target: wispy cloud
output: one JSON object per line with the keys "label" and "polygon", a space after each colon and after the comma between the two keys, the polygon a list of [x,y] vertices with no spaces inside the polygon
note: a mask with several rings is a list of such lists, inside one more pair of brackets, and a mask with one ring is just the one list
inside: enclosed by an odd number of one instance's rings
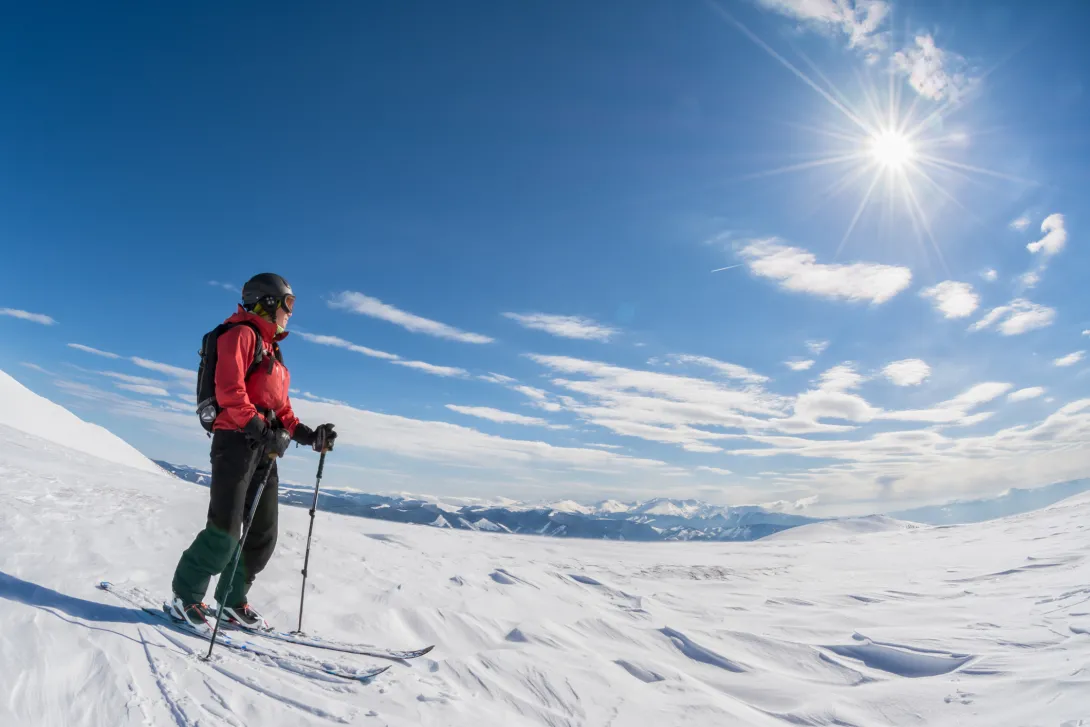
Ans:
{"label": "wispy cloud", "polygon": [[104,351],[81,344],[75,343],[68,343],[67,346],[76,350],[111,359],[118,359],[122,358],[118,354]]}
{"label": "wispy cloud", "polygon": [[882,372],[885,377],[897,386],[917,386],[927,379],[931,372],[930,366],[921,359],[906,359],[899,361],[893,362],[884,367]]}
{"label": "wispy cloud", "polygon": [[444,339],[473,344],[485,344],[493,342],[493,338],[479,334],[466,332],[452,326],[401,310],[378,299],[356,292],[347,291],[335,295],[329,302],[330,307],[349,311],[392,323],[413,332],[420,333]]}
{"label": "wispy cloud", "polygon": [[585,340],[608,341],[618,333],[617,329],[597,322],[588,318],[577,316],[558,315],[542,313],[528,313],[524,314],[509,312],[502,314],[526,328],[544,331],[558,337]]}
{"label": "wispy cloud", "polygon": [[446,409],[468,416],[480,418],[499,423],[507,423],[531,426],[540,426],[554,428],[569,428],[562,425],[552,425],[547,420],[537,417],[532,417],[488,407],[466,406],[447,404]]}
{"label": "wispy cloud", "polygon": [[339,400],[315,395],[308,391],[297,392],[297,395],[301,398],[317,402],[347,406],[346,402]]}
{"label": "wispy cloud", "polygon": [[[154,387],[164,387],[168,384],[162,381],[145,377],[135,376],[118,372],[108,371],[93,371],[93,373],[111,378],[126,383]],[[87,369],[79,369],[85,371]]]}
{"label": "wispy cloud", "polygon": [[392,361],[400,360],[400,356],[353,343],[337,336],[314,334],[294,330],[293,335],[312,343],[340,348],[362,354],[369,357]]}
{"label": "wispy cloud", "polygon": [[187,369],[138,357],[132,357],[130,360],[135,364],[140,367],[155,371],[189,382],[196,383],[197,374],[196,369]]}
{"label": "wispy cloud", "polygon": [[464,377],[469,373],[463,368],[436,365],[420,361],[407,360],[397,355],[356,344],[336,336],[318,334],[296,331],[292,334],[298,336],[304,340],[313,343],[342,349],[358,353],[369,357],[387,361],[396,365],[421,371],[434,375],[446,377]]}
{"label": "wispy cloud", "polygon": [[990,282],[995,282],[998,278],[998,272],[994,269],[987,269],[981,272],[981,276],[985,281]]}
{"label": "wispy cloud", "polygon": [[44,325],[53,325],[57,323],[53,318],[47,315],[29,312],[23,310],[8,308],[0,308],[0,316],[6,316],[24,320]]}
{"label": "wispy cloud", "polygon": [[27,368],[47,375],[54,376],[55,374],[51,371],[35,363],[29,362],[20,362],[21,365]]}
{"label": "wispy cloud", "polygon": [[718,475],[725,476],[733,474],[731,470],[710,466],[699,466],[694,469],[701,472],[706,472]]}
{"label": "wispy cloud", "polygon": [[783,362],[785,366],[794,371],[802,371],[809,370],[814,365],[815,361],[811,360],[792,360]]}
{"label": "wispy cloud", "polygon": [[556,377],[551,383],[571,394],[559,397],[562,406],[587,422],[624,436],[677,445],[690,452],[711,453],[721,449],[717,442],[737,436],[717,429],[774,429],[782,424],[763,418],[773,416],[786,417],[785,401],[762,390],[759,384],[745,383],[743,388],[735,388],[724,382],[652,371],[645,371],[569,357],[530,354],[529,358],[551,370]]}
{"label": "wispy cloud", "polygon": [[161,387],[143,384],[121,383],[114,384],[119,388],[136,393],[153,396],[170,397],[171,395],[167,390]]}
{"label": "wispy cloud", "polygon": [[943,281],[934,286],[922,290],[920,295],[926,299],[931,300],[936,309],[942,313],[945,318],[952,319],[967,317],[973,313],[979,305],[979,297],[970,284],[956,281]]}
{"label": "wispy cloud", "polygon": [[957,101],[973,83],[967,73],[967,64],[964,58],[955,53],[938,48],[931,34],[923,34],[915,37],[914,44],[908,46],[894,54],[893,63],[895,68],[907,75],[909,83],[918,94],[933,101]]}
{"label": "wispy cloud", "polygon": [[677,364],[691,364],[706,367],[723,376],[750,384],[761,384],[767,382],[770,378],[740,365],[721,361],[711,357],[685,354],[673,354],[668,357]]}
{"label": "wispy cloud", "polygon": [[1079,350],[1053,360],[1053,364],[1058,367],[1068,367],[1076,364],[1083,360],[1085,355],[1085,351]]}
{"label": "wispy cloud", "polygon": [[395,365],[422,371],[429,374],[444,377],[464,377],[468,375],[467,370],[457,367],[453,367],[436,365],[420,361],[410,360],[395,360],[390,362]]}
{"label": "wispy cloud", "polygon": [[1033,399],[1041,396],[1046,392],[1046,388],[1037,386],[1039,387],[1029,387],[1017,390],[1008,394],[1007,398],[1009,402],[1018,402]]}
{"label": "wispy cloud", "polygon": [[454,465],[477,465],[486,460],[490,468],[505,470],[523,470],[544,465],[576,469],[593,468],[597,471],[612,472],[623,477],[636,471],[663,472],[671,469],[663,461],[633,457],[593,448],[555,446],[542,441],[512,439],[487,434],[471,428],[444,422],[421,420],[370,411],[347,406],[300,400],[295,407],[302,418],[317,421],[336,421],[339,433],[338,444],[385,452],[414,459]]}
{"label": "wispy cloud", "polygon": [[1035,287],[1040,282],[1041,276],[1040,271],[1029,271],[1018,277],[1019,285],[1023,288],[1027,289]]}
{"label": "wispy cloud", "polygon": [[748,241],[739,253],[746,260],[748,268],[753,274],[776,281],[783,289],[829,298],[855,302],[868,301],[874,304],[883,304],[908,287],[912,279],[911,271],[906,267],[872,263],[830,264],[818,263],[814,254],[802,248],[786,246],[775,238]]}
{"label": "wispy cloud", "polygon": [[211,280],[213,281],[208,281],[208,285],[219,288],[238,294],[242,293],[241,292],[240,288],[234,285],[227,283]]}
{"label": "wispy cloud", "polygon": [[159,399],[152,401],[131,398],[113,391],[106,390],[81,382],[60,379],[55,381],[55,385],[71,395],[81,399],[93,402],[102,410],[121,416],[137,418],[151,423],[172,436],[196,440],[204,438],[204,431],[197,426],[191,413],[183,413],[182,404],[169,399]]}
{"label": "wispy cloud", "polygon": [[1010,228],[1020,232],[1025,231],[1030,226],[1031,222],[1030,218],[1026,215],[1022,215],[1009,223]]}
{"label": "wispy cloud", "polygon": [[516,378],[491,372],[477,377],[481,380],[502,385],[509,385],[518,383]]}
{"label": "wispy cloud", "polygon": [[889,3],[879,0],[758,0],[760,5],[791,18],[814,26],[823,31],[839,33],[847,37],[849,47],[872,51],[884,48],[886,44],[885,35],[879,31],[889,12]]}
{"label": "wispy cloud", "polygon": [[806,345],[813,355],[819,356],[827,349],[830,344],[829,340],[810,340],[805,343]]}
{"label": "wispy cloud", "polygon": [[983,318],[972,325],[968,330],[975,331],[985,330],[997,325],[1001,334],[1007,336],[1023,334],[1029,331],[1049,326],[1054,322],[1056,311],[1049,307],[1034,303],[1025,299],[1019,298],[1010,301],[1007,305],[997,307],[988,312]]}
{"label": "wispy cloud", "polygon": [[[188,369],[134,356],[127,359],[137,366],[164,374],[187,383],[195,383],[197,375],[196,368]],[[164,382],[115,372],[95,371],[91,373],[104,375],[130,383],[148,386],[164,386]],[[77,343],[68,343],[70,348],[102,357],[115,360],[124,358],[117,354],[97,349]]]}

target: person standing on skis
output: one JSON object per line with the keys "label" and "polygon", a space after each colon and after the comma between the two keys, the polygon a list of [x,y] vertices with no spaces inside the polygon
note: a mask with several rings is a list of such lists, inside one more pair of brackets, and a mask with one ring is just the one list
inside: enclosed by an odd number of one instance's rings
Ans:
{"label": "person standing on skis", "polygon": [[[264,272],[251,278],[242,288],[242,306],[217,329],[214,380],[215,397],[212,429],[210,502],[205,526],[181,555],[172,580],[171,615],[199,629],[211,628],[207,618],[216,613],[203,603],[212,576],[221,575],[215,596],[229,622],[245,628],[269,628],[266,620],[247,603],[250,586],[269,561],[277,540],[278,484],[276,457],[282,457],[292,440],[321,452],[331,450],[337,435],[331,423],[311,429],[297,420],[289,398],[290,375],[281,358],[279,344],[287,335],[286,327],[296,300],[289,283],[278,275]],[[256,509],[233,582],[227,583],[226,569],[241,535],[244,518],[262,481],[267,483]]]}

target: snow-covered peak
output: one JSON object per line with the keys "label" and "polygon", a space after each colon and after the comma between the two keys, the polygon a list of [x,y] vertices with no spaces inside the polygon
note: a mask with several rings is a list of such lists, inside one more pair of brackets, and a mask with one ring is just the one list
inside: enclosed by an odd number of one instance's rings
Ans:
{"label": "snow-covered peak", "polygon": [[547,507],[555,511],[562,512],[585,514],[592,514],[597,510],[593,507],[583,505],[572,500],[563,500],[549,504]]}
{"label": "snow-covered peak", "polygon": [[631,511],[642,514],[681,517],[692,517],[710,506],[705,503],[694,500],[677,500],[665,498],[656,498],[645,502]]}
{"label": "snow-covered peak", "polygon": [[605,500],[596,504],[596,511],[602,513],[615,513],[626,512],[630,510],[632,506],[615,500]]}
{"label": "snow-covered peak", "polygon": [[0,370],[0,424],[72,449],[89,454],[104,460],[146,471],[159,473],[163,472],[153,462],[130,445],[103,427],[84,421],[63,407],[29,390],[4,371]]}

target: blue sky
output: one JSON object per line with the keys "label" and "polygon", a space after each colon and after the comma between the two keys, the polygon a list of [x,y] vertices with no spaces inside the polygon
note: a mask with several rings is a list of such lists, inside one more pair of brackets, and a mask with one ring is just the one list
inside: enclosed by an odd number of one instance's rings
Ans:
{"label": "blue sky", "polygon": [[[694,496],[720,503],[765,503],[817,512],[879,511],[1082,476],[1090,462],[1090,414],[1084,230],[1090,149],[1089,52],[1077,30],[1090,12],[1076,1],[1046,5],[812,0],[646,2],[325,4],[320,13],[294,2],[185,8],[21,5],[1,30],[0,92],[10,113],[0,116],[1,366],[36,391],[115,431],[151,456],[201,466],[208,443],[190,410],[199,337],[233,311],[240,283],[256,272],[273,270],[289,278],[299,297],[285,351],[302,420],[337,422],[343,442],[326,472],[332,484],[368,490],[544,500]],[[294,449],[283,465],[289,478],[310,480],[314,460]]]}

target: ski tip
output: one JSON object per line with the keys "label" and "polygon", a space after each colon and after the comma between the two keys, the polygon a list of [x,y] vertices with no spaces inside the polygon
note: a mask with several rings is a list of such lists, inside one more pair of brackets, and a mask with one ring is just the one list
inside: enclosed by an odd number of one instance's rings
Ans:
{"label": "ski tip", "polygon": [[378,668],[372,669],[366,673],[359,676],[358,680],[362,682],[369,682],[375,678],[389,670],[391,666],[386,666]]}

